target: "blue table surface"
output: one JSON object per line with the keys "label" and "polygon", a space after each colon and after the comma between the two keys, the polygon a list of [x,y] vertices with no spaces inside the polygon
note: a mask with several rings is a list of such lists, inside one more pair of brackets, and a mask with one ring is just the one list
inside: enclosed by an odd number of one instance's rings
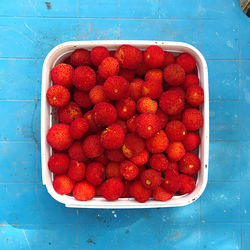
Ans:
{"label": "blue table surface", "polygon": [[[116,0],[51,0],[47,2],[39,0],[10,0],[0,2],[0,108],[1,112],[0,137],[0,249],[132,249],[211,249],[215,250],[250,249],[250,64],[250,20],[241,10],[238,0]],[[136,39],[180,41],[189,43],[200,49],[207,61],[209,70],[210,110],[210,138],[209,179],[207,187],[201,198],[189,206],[177,208],[134,210],[70,209],[55,201],[47,192],[41,178],[40,139],[40,111],[41,71],[44,58],[51,48],[62,42],[73,40],[91,40],[94,39]]]}

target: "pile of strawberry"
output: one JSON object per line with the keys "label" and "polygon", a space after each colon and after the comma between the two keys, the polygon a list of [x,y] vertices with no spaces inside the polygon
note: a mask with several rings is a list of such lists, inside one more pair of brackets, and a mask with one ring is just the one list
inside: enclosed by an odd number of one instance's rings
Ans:
{"label": "pile of strawberry", "polygon": [[200,143],[200,138],[198,131],[203,124],[203,118],[198,106],[203,103],[204,95],[203,90],[199,85],[197,74],[196,62],[190,54],[182,53],[176,57],[172,54],[155,45],[149,47],[143,52],[137,48],[130,45],[122,45],[115,51],[108,51],[105,47],[99,46],[94,48],[90,51],[83,49],[77,49],[62,63],[55,66],[51,71],[51,78],[53,85],[47,90],[47,99],[49,104],[57,109],[58,124],[53,125],[49,130],[47,136],[47,142],[53,148],[53,153],[48,162],[48,167],[54,175],[53,185],[56,192],[63,195],[73,195],[77,200],[86,201],[91,199],[95,196],[101,196],[110,201],[116,200],[121,197],[133,197],[139,202],[145,202],[151,197],[159,201],[166,201],[172,198],[174,194],[184,195],[193,191],[196,184],[196,177],[200,167],[200,160],[197,155],[197,149]]}

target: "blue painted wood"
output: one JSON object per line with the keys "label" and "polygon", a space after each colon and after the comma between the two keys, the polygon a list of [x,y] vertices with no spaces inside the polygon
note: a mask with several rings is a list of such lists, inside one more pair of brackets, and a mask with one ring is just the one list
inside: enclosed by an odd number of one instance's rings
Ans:
{"label": "blue painted wood", "polygon": [[[74,225],[60,225],[56,224],[54,225],[48,224],[43,225],[34,227],[33,231],[35,231],[35,242],[34,247],[31,247],[31,249],[53,249],[55,250],[60,249],[64,249],[67,245],[67,249],[72,250],[78,249],[77,245],[77,239],[78,233],[77,235],[78,228]],[[65,237],[62,239],[63,235]],[[62,240],[57,240],[60,239]]]}
{"label": "blue painted wood", "polygon": [[107,1],[103,0],[95,0],[94,2],[91,0],[78,0],[78,6],[79,17],[88,18],[118,18],[120,9],[119,8],[119,1],[115,0],[111,0]]}
{"label": "blue painted wood", "polygon": [[119,38],[119,24],[117,19],[79,19],[78,22],[78,34],[79,40],[115,40]]}
{"label": "blue painted wood", "polygon": [[159,1],[145,0],[136,0],[138,1],[130,0],[120,0],[120,18],[136,18],[136,19],[140,18],[144,19],[151,18],[158,18],[159,16]]}
{"label": "blue painted wood", "polygon": [[239,102],[237,101],[211,101],[210,104],[210,139],[213,140],[237,140],[239,137],[241,131],[239,129]]}
{"label": "blue painted wood", "polygon": [[25,183],[15,183],[13,180],[13,183],[0,184],[0,197],[1,201],[0,212],[0,224],[4,226],[5,225],[17,225],[36,224],[36,218],[39,217],[39,213],[37,213],[36,206],[37,193],[36,190],[36,184]]}
{"label": "blue painted wood", "polygon": [[34,226],[22,226],[16,225],[18,226],[4,225],[6,226],[1,226],[0,234],[1,244],[1,248],[6,250],[21,249],[34,249],[35,243],[34,238],[35,240],[35,235],[36,233],[34,229]]}
{"label": "blue painted wood", "polygon": [[23,101],[15,100],[11,101],[5,100],[0,102],[1,115],[4,119],[1,120],[0,127],[0,140],[26,141],[37,140],[37,132],[39,129],[40,124],[37,115],[39,112],[40,107],[39,105],[40,101],[27,100]]}
{"label": "blue painted wood", "polygon": [[208,222],[238,222],[240,221],[240,187],[230,182],[209,182],[208,187],[204,193],[203,197],[201,200],[201,221]]}
{"label": "blue painted wood", "polygon": [[37,16],[48,17],[73,17],[77,16],[77,7],[78,1],[76,0],[53,1],[51,1],[37,0],[37,5],[36,10],[37,8],[36,14]]}
{"label": "blue painted wood", "polygon": [[249,18],[248,18],[244,15],[240,22],[240,40],[239,38],[240,46],[240,58],[243,59],[250,59],[250,52],[249,39],[246,38],[249,37],[249,33],[248,29],[249,25]]}
{"label": "blue painted wood", "polygon": [[[207,60],[208,67],[209,71],[209,89],[210,97],[209,95],[210,100],[238,100],[239,96],[239,71],[240,63],[239,61],[235,61]],[[227,73],[225,75],[225,69],[227,69]]]}
{"label": "blue painted wood", "polygon": [[213,167],[209,169],[209,180],[212,181],[240,181],[242,177],[241,174],[241,168],[240,161],[241,151],[239,142],[230,142],[220,141],[222,142],[216,141],[218,142],[210,142],[210,147],[209,162]]}
{"label": "blue painted wood", "polygon": [[229,0],[231,1],[223,0],[214,0],[210,2],[202,0],[201,0],[200,11],[201,18],[202,17],[212,19],[232,19],[232,18],[236,19],[244,15],[241,11],[240,5],[239,1],[235,0]]}
{"label": "blue painted wood", "polygon": [[159,39],[162,40],[176,41],[185,42],[190,44],[198,48],[199,49],[201,49],[200,28],[201,23],[197,20],[159,20]]}
{"label": "blue painted wood", "polygon": [[250,196],[249,198],[250,187],[249,182],[243,182],[240,184],[241,192],[241,208],[240,212],[241,216],[241,220],[244,222],[250,223]]}
{"label": "blue painted wood", "polygon": [[240,239],[241,229],[239,224],[231,223],[233,224],[223,223],[202,223],[200,227],[201,229],[201,236],[200,249],[218,250],[237,249],[241,249],[241,241]]}
{"label": "blue painted wood", "polygon": [[[34,168],[34,163],[37,164],[36,157],[36,147],[35,142],[24,142],[20,141],[16,142],[10,141],[0,141],[0,156],[1,154],[0,162],[1,168],[0,183],[17,183],[32,182],[36,182],[36,170],[37,172],[36,164]],[[12,155],[14,157],[9,157]],[[40,168],[39,171],[40,173]]]}
{"label": "blue painted wood", "polygon": [[137,20],[133,19],[126,20],[128,19],[123,19],[121,20],[120,21],[120,39],[125,39],[131,40],[136,37],[136,39],[143,40],[159,40],[159,29],[158,20],[153,20],[141,19]]}
{"label": "blue painted wood", "polygon": [[[14,59],[10,60],[6,59],[0,59],[0,84],[1,88],[0,93],[0,99],[9,99],[7,100],[14,99],[33,99],[37,98],[36,89],[38,84],[36,81],[36,60],[32,59],[22,59],[18,60]],[[22,84],[20,84],[20,79],[22,79]]]}
{"label": "blue painted wood", "polygon": [[250,181],[250,163],[249,159],[250,151],[250,141],[241,141],[240,144],[240,164],[241,176],[241,180],[248,181]]}
{"label": "blue painted wood", "polygon": [[[70,0],[32,1],[14,0],[0,2],[0,108],[1,112],[0,135],[0,249],[107,249],[231,249],[249,250],[250,222],[250,164],[250,129],[250,63],[249,40],[250,20],[241,11],[238,0],[198,0],[186,1],[156,0],[138,1]],[[182,41],[190,43],[201,50],[208,62],[210,85],[210,140],[209,183],[206,190],[200,199],[189,206],[177,208],[134,210],[70,209],[53,200],[41,182],[40,143],[40,103],[42,63],[45,56],[54,46],[61,42],[78,39],[83,40],[94,39],[134,39]]]}
{"label": "blue painted wood", "polygon": [[98,249],[98,248],[106,250],[113,249],[121,249],[120,246],[122,246],[123,237],[120,237],[120,229],[118,228],[111,228],[105,225],[101,227],[101,230],[97,230],[97,225],[95,224],[89,224],[86,228],[86,224],[79,224],[78,227],[78,249],[86,249],[90,250],[94,249]]}
{"label": "blue painted wood", "polygon": [[202,51],[206,59],[239,59],[239,23],[233,19],[217,20],[212,19],[212,20],[203,19],[201,22],[201,37]]}
{"label": "blue painted wood", "polygon": [[193,224],[189,225],[183,224],[172,225],[169,227],[167,223],[161,223],[160,228],[160,248],[161,250],[168,249],[172,250],[173,249],[186,249],[190,247],[192,245],[193,249],[199,249],[200,242],[199,241],[200,225],[198,224]]}
{"label": "blue painted wood", "polygon": [[250,61],[242,61],[240,65],[240,96],[239,103],[240,123],[240,127],[241,131],[240,140],[245,141],[249,141],[250,139],[250,132],[248,128],[249,127],[250,119],[250,76],[249,71],[250,65]]}
{"label": "blue painted wood", "polygon": [[168,19],[171,18],[176,19],[180,19],[187,18],[185,19],[199,18],[200,16],[201,2],[201,0],[195,0],[185,1],[179,0],[173,1],[165,0],[161,0],[160,3],[160,18],[164,18]]}
{"label": "blue painted wood", "polygon": [[250,234],[250,224],[243,224],[242,227],[242,250],[247,250],[249,248],[250,240],[249,236]]}

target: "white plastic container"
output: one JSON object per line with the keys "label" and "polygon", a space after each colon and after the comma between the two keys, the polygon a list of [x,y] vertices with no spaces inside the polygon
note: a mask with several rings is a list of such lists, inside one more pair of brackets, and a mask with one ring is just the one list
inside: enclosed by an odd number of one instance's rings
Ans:
{"label": "white plastic container", "polygon": [[[54,199],[62,203],[67,207],[82,208],[110,208],[115,209],[126,208],[144,208],[167,207],[175,207],[188,205],[198,199],[203,192],[207,184],[208,172],[209,133],[209,101],[208,78],[208,73],[206,61],[200,52],[195,48],[187,43],[177,42],[155,41],[114,40],[113,40],[107,41],[80,41],[63,43],[57,46],[50,51],[45,60],[43,65],[42,82],[41,107],[41,149],[42,171],[43,184],[46,185],[48,192]],[[200,129],[201,143],[199,150],[199,156],[201,160],[201,168],[199,172],[195,190],[190,194],[178,196],[174,196],[171,200],[164,202],[150,200],[145,203],[139,203],[132,198],[121,198],[116,201],[107,201],[103,198],[95,198],[89,201],[79,201],[68,195],[61,195],[55,192],[52,184],[53,180],[53,175],[49,170],[47,164],[51,153],[51,149],[46,140],[47,133],[52,124],[52,109],[49,105],[46,99],[46,94],[47,90],[51,85],[50,71],[54,66],[62,61],[72,53],[75,49],[82,48],[90,50],[96,46],[104,46],[109,50],[114,50],[123,44],[130,44],[144,51],[149,45],[158,45],[163,49],[175,53],[186,52],[190,54],[195,58],[197,65],[200,84],[204,90],[204,103],[201,108],[204,120],[204,126]]]}

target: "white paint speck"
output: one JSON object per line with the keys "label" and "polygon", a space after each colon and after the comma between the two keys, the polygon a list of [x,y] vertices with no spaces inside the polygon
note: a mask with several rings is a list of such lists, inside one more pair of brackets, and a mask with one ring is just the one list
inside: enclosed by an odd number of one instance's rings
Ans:
{"label": "white paint speck", "polygon": [[220,197],[220,199],[228,200],[228,198],[223,194],[221,194]]}
{"label": "white paint speck", "polygon": [[114,214],[115,212],[113,209],[112,213]]}
{"label": "white paint speck", "polygon": [[226,43],[228,47],[233,48],[233,43],[232,45],[231,41],[228,40]]}
{"label": "white paint speck", "polygon": [[166,221],[165,217],[162,217],[162,221],[165,222],[166,222]]}
{"label": "white paint speck", "polygon": [[244,91],[245,99],[247,103],[250,103],[250,91],[246,88],[244,88],[243,91]]}
{"label": "white paint speck", "polygon": [[224,210],[224,213],[228,212],[226,211],[228,210]]}

